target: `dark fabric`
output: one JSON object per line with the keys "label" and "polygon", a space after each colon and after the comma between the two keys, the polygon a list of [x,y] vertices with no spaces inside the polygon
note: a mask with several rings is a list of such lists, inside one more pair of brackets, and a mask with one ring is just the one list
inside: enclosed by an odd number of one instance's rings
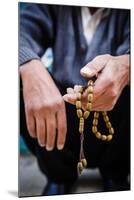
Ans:
{"label": "dark fabric", "polygon": [[[88,167],[91,168],[99,167],[102,174],[105,177],[111,178],[116,177],[123,177],[129,174],[130,170],[130,115],[129,110],[130,108],[129,89],[130,88],[126,87],[123,92],[117,104],[112,112],[109,112],[109,116],[115,130],[115,134],[112,141],[108,143],[97,140],[91,131],[92,113],[91,115],[91,119],[86,121],[85,134],[84,149],[88,164]],[[26,127],[24,107],[22,93],[21,89],[20,100],[20,131],[22,134],[27,145],[37,158],[41,171],[46,174],[49,179],[55,182],[63,183],[67,183],[75,181],[77,177],[77,170],[76,166],[79,159],[79,152],[80,144],[78,128],[78,120],[76,115],[76,111],[74,106],[66,103],[67,125],[67,135],[65,147],[62,151],[59,151],[55,148],[53,151],[49,152],[39,146],[37,140],[30,137]],[[102,118],[100,120],[101,127],[99,127],[102,132],[106,133],[105,125],[104,124]],[[64,93],[63,88],[58,88]]]}
{"label": "dark fabric", "polygon": [[[35,4],[27,3],[27,7],[20,13],[20,33],[19,44],[20,42],[19,51],[20,51],[19,56],[20,65],[30,60],[34,59],[40,59],[40,58],[48,47],[52,47],[53,51],[54,59],[52,73],[56,81],[64,88],[72,86],[76,84],[85,84],[86,80],[80,76],[80,69],[91,60],[98,55],[106,54],[110,54],[115,56],[124,54],[129,53],[130,25],[130,11],[121,9],[110,9],[108,16],[103,17],[97,28],[90,45],[88,46],[85,39],[83,32],[82,20],[81,15],[81,8],[76,6],[60,6],[39,4]],[[107,12],[107,9],[104,9],[104,12]]]}

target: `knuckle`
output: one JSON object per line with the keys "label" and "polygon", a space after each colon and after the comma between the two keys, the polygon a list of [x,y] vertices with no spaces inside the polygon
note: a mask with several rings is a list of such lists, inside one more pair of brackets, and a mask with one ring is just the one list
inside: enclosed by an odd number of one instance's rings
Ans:
{"label": "knuckle", "polygon": [[103,59],[105,58],[109,58],[113,57],[109,54],[102,54],[104,55],[99,55],[94,58],[93,60],[96,60],[94,61],[102,59],[103,57]]}
{"label": "knuckle", "polygon": [[111,95],[112,99],[115,99],[117,95],[117,91],[115,89],[111,89]]}
{"label": "knuckle", "polygon": [[32,104],[30,103],[28,104],[27,105],[26,103],[25,108],[28,114],[32,114],[34,110]]}
{"label": "knuckle", "polygon": [[114,82],[115,83],[113,78],[111,77],[107,77],[108,86],[109,84],[111,87],[114,86]]}
{"label": "knuckle", "polygon": [[57,109],[58,108],[60,108],[64,106],[64,102],[62,98],[59,98],[56,102]]}
{"label": "knuckle", "polygon": [[49,130],[53,130],[53,131],[50,131],[50,135],[52,132],[52,136],[54,131],[54,130],[56,127],[56,125],[54,121],[53,120],[49,122],[49,126],[52,128]]}
{"label": "knuckle", "polygon": [[63,136],[63,139],[65,134],[66,134],[67,130],[66,124],[63,123],[60,128],[61,135]]}

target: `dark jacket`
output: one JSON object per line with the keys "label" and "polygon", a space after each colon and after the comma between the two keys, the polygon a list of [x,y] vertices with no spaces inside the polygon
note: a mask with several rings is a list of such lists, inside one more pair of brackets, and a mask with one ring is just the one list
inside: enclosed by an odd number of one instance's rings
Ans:
{"label": "dark jacket", "polygon": [[[80,70],[83,66],[94,58],[98,55],[106,54],[110,54],[114,56],[119,55],[128,54],[130,49],[129,45],[130,41],[130,10],[114,9],[110,9],[108,15],[102,18],[98,26],[91,42],[89,46],[87,44],[83,32],[81,13],[81,7],[73,6],[68,6],[36,4],[27,3],[27,7],[20,13],[20,36],[19,40],[20,44],[19,49],[19,61],[21,65],[28,61],[32,59],[40,59],[43,54],[48,47],[52,47],[54,59],[52,71],[52,75],[59,85],[65,88],[72,86],[76,84],[85,84],[86,80],[80,76]],[[104,9],[104,12],[107,12],[107,9]]]}

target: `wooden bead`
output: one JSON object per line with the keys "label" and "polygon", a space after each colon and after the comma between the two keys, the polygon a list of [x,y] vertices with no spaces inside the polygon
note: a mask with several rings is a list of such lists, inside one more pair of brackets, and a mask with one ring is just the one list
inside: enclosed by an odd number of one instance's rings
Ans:
{"label": "wooden bead", "polygon": [[79,127],[79,132],[82,134],[84,131],[84,118],[80,118]]}
{"label": "wooden bead", "polygon": [[93,100],[93,94],[89,93],[91,94],[88,94],[88,102],[92,102]]}
{"label": "wooden bead", "polygon": [[114,134],[114,130],[111,126],[111,128],[109,128],[109,132],[110,134]]}
{"label": "wooden bead", "polygon": [[78,118],[81,118],[83,114],[81,109],[79,109],[78,108],[77,113]]}
{"label": "wooden bead", "polygon": [[92,131],[95,135],[97,132],[97,126],[92,126]]}
{"label": "wooden bead", "polygon": [[101,135],[101,139],[102,141],[106,141],[107,140],[107,136],[105,135]]}
{"label": "wooden bead", "polygon": [[81,160],[83,167],[86,168],[87,166],[87,160],[85,158]]}
{"label": "wooden bead", "polygon": [[112,135],[108,135],[107,137],[107,141],[111,141],[113,137]]}
{"label": "wooden bead", "polygon": [[82,93],[83,91],[83,87],[81,86],[79,86],[79,92]]}
{"label": "wooden bead", "polygon": [[86,107],[88,111],[91,111],[92,107],[92,103],[87,103],[87,106]]}
{"label": "wooden bead", "polygon": [[76,101],[76,107],[77,109],[81,109],[82,106],[81,101]]}
{"label": "wooden bead", "polygon": [[78,162],[77,167],[78,174],[81,174],[82,170],[84,169],[83,166],[82,162]]}
{"label": "wooden bead", "polygon": [[85,111],[84,114],[84,118],[87,119],[89,117],[90,113],[89,111]]}
{"label": "wooden bead", "polygon": [[79,133],[83,134],[84,130],[84,124],[80,124],[79,127]]}
{"label": "wooden bead", "polygon": [[94,135],[99,139],[101,139],[101,134],[102,133],[98,132]]}
{"label": "wooden bead", "polygon": [[97,118],[98,120],[99,116],[99,112],[94,112],[94,118]]}
{"label": "wooden bead", "polygon": [[105,122],[109,122],[109,117],[107,116],[103,116]]}
{"label": "wooden bead", "polygon": [[110,122],[106,122],[106,127],[110,129],[111,127],[112,129],[112,126]]}
{"label": "wooden bead", "polygon": [[87,90],[89,94],[90,93],[93,93],[93,86],[88,86]]}
{"label": "wooden bead", "polygon": [[93,81],[91,80],[88,81],[88,86],[91,85],[89,86],[93,86]]}
{"label": "wooden bead", "polygon": [[102,113],[103,116],[106,116],[107,114],[106,110],[105,112],[104,110]]}
{"label": "wooden bead", "polygon": [[98,119],[93,119],[93,125],[96,126],[98,125]]}
{"label": "wooden bead", "polygon": [[78,92],[77,95],[77,99],[80,100],[81,100],[81,96],[82,96],[80,92]]}
{"label": "wooden bead", "polygon": [[80,119],[80,123],[84,123],[84,118],[82,116]]}

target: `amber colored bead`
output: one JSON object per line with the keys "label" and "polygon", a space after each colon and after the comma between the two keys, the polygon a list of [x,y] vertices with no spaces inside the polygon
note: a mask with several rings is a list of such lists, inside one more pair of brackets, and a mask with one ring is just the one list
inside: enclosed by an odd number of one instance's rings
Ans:
{"label": "amber colored bead", "polygon": [[79,92],[82,93],[83,91],[83,87],[81,86],[79,86]]}
{"label": "amber colored bead", "polygon": [[109,128],[109,132],[110,134],[114,134],[114,130],[111,126],[111,128]]}
{"label": "amber colored bead", "polygon": [[93,86],[93,81],[91,80],[88,81],[88,87],[89,85]]}
{"label": "amber colored bead", "polygon": [[89,111],[85,111],[84,114],[84,118],[87,119],[89,117],[90,113]]}
{"label": "amber colored bead", "polygon": [[99,139],[101,139],[101,134],[102,133],[98,132],[94,135]]}
{"label": "amber colored bead", "polygon": [[88,94],[88,101],[91,102],[93,101],[93,94],[89,93],[91,94]]}
{"label": "amber colored bead", "polygon": [[110,129],[111,127],[112,129],[112,126],[110,122],[106,122],[106,127]]}
{"label": "amber colored bead", "polygon": [[81,109],[82,106],[81,101],[76,101],[76,107],[77,109]]}
{"label": "amber colored bead", "polygon": [[81,160],[83,167],[85,167],[86,169],[87,165],[87,160],[85,158]]}
{"label": "amber colored bead", "polygon": [[93,125],[96,126],[98,125],[98,119],[93,119]]}
{"label": "amber colored bead", "polygon": [[94,112],[94,118],[99,118],[99,112]]}
{"label": "amber colored bead", "polygon": [[81,100],[81,96],[82,96],[80,92],[78,92],[77,95],[77,99],[80,100]]}
{"label": "amber colored bead", "polygon": [[97,126],[92,126],[92,131],[95,135],[96,134],[98,130],[97,131]]}
{"label": "amber colored bead", "polygon": [[80,175],[83,169],[84,169],[83,166],[82,162],[78,162],[77,166],[77,170]]}
{"label": "amber colored bead", "polygon": [[91,111],[92,107],[92,103],[87,103],[87,106],[86,107],[88,111]]}
{"label": "amber colored bead", "polygon": [[80,123],[84,123],[84,118],[82,116],[80,119]]}
{"label": "amber colored bead", "polygon": [[106,116],[107,114],[106,110],[105,112],[104,110],[102,113],[103,116]]}
{"label": "amber colored bead", "polygon": [[109,117],[107,116],[103,116],[105,122],[109,122]]}
{"label": "amber colored bead", "polygon": [[101,135],[101,140],[105,141],[106,139],[107,141],[107,136],[105,135]]}
{"label": "amber colored bead", "polygon": [[79,133],[83,134],[84,130],[84,126],[85,125],[81,124],[79,126]]}
{"label": "amber colored bead", "polygon": [[81,118],[83,114],[81,109],[79,109],[78,108],[77,113],[78,118]]}
{"label": "amber colored bead", "polygon": [[93,86],[88,86],[87,90],[89,94],[90,93],[93,93]]}
{"label": "amber colored bead", "polygon": [[107,141],[111,141],[113,137],[112,135],[108,135],[107,137]]}

